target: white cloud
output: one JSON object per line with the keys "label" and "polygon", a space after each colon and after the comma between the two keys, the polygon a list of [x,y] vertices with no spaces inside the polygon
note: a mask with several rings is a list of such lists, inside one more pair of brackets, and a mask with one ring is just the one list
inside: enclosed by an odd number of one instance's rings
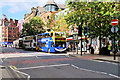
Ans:
{"label": "white cloud", "polygon": [[41,0],[39,0],[1,0],[1,2],[37,2]]}
{"label": "white cloud", "polygon": [[37,5],[37,3],[33,3],[29,2],[23,3],[24,2],[20,3],[22,2],[18,3],[18,2],[15,4],[11,3],[13,4],[9,6],[11,7],[8,9],[9,14],[10,13],[14,13],[23,11],[27,10],[25,11],[30,11],[31,7],[36,7]]}
{"label": "white cloud", "polygon": [[[3,14],[2,11],[3,8],[7,6],[7,9],[5,8],[8,14],[9,13],[18,13],[24,11],[30,11],[32,7],[43,6],[45,5],[48,0],[0,0],[0,15]],[[58,4],[60,4],[65,2],[65,0],[53,0]]]}

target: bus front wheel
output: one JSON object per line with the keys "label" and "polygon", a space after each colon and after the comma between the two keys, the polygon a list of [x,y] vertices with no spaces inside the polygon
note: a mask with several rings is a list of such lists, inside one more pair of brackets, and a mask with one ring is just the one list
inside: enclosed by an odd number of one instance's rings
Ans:
{"label": "bus front wheel", "polygon": [[38,47],[37,51],[39,52],[40,51]]}

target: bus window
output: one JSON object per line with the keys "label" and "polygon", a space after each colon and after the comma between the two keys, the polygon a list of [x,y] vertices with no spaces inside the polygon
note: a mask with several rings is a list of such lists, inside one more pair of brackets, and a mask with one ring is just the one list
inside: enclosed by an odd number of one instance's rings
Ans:
{"label": "bus window", "polygon": [[34,46],[36,46],[36,43],[34,43]]}
{"label": "bus window", "polygon": [[41,39],[42,37],[42,35],[38,35],[38,38],[36,39]]}
{"label": "bus window", "polygon": [[55,32],[55,36],[58,37],[65,37],[65,33],[61,32]]}
{"label": "bus window", "polygon": [[56,42],[55,47],[66,47],[66,42]]}
{"label": "bus window", "polygon": [[59,37],[59,34],[57,33],[55,33],[55,37]]}
{"label": "bus window", "polygon": [[42,47],[46,47],[46,43],[43,43]]}
{"label": "bus window", "polygon": [[50,33],[48,33],[48,37],[50,37]]}
{"label": "bus window", "polygon": [[52,47],[54,47],[54,43],[52,41],[51,46]]}
{"label": "bus window", "polygon": [[45,35],[43,33],[43,38],[45,38]]}
{"label": "bus window", "polygon": [[45,34],[45,38],[49,37],[47,36],[49,35]]}

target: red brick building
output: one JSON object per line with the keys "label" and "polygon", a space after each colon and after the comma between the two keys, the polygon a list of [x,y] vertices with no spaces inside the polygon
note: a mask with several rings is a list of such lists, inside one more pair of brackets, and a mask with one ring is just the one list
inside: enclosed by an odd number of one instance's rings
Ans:
{"label": "red brick building", "polygon": [[[5,46],[10,45],[12,45],[14,40],[18,39],[19,37],[18,35],[19,29],[18,25],[17,27],[18,21],[19,20],[14,20],[12,19],[8,20],[7,17],[4,17],[1,21],[2,25],[1,23],[1,45]],[[4,16],[5,16],[5,15],[4,14]]]}

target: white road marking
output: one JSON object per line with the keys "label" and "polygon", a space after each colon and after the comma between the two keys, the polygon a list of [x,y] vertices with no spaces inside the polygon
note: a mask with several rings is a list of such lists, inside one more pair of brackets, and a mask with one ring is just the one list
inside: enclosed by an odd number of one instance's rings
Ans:
{"label": "white road marking", "polygon": [[[27,80],[30,80],[30,75],[26,73],[16,70],[17,68],[14,66],[10,66],[11,69],[16,72],[24,75],[27,76]],[[13,69],[13,67],[14,67],[14,68]]]}
{"label": "white road marking", "polygon": [[82,71],[87,71],[97,73],[109,75],[116,78],[120,78],[120,77],[112,74],[110,74],[103,72],[95,71],[87,69],[76,67],[78,66],[72,65],[71,66],[77,69],[84,70]]}
{"label": "white road marking", "polygon": [[71,66],[76,68],[78,69],[80,68],[74,65],[71,65]]}
{"label": "white road marking", "polygon": [[104,61],[106,63],[117,65],[119,64],[117,63],[116,63]]}
{"label": "white road marking", "polygon": [[62,66],[66,66],[71,64],[59,64],[57,65],[52,65],[40,66],[31,67],[23,68],[17,68],[17,70],[20,70],[31,69],[39,68],[50,67]]}
{"label": "white road marking", "polygon": [[108,74],[111,76],[118,78],[120,78],[120,77],[112,74]]}
{"label": "white road marking", "polygon": [[90,60],[93,61],[103,63],[107,63],[111,64],[118,65],[118,63],[109,62],[105,61],[94,60]]}
{"label": "white road marking", "polygon": [[1,60],[0,58],[1,62],[3,62],[2,58]]}
{"label": "white road marking", "polygon": [[17,71],[19,70],[13,70],[16,71],[18,73],[22,74],[27,76],[27,80],[31,79],[30,78],[30,75],[23,72]]}

